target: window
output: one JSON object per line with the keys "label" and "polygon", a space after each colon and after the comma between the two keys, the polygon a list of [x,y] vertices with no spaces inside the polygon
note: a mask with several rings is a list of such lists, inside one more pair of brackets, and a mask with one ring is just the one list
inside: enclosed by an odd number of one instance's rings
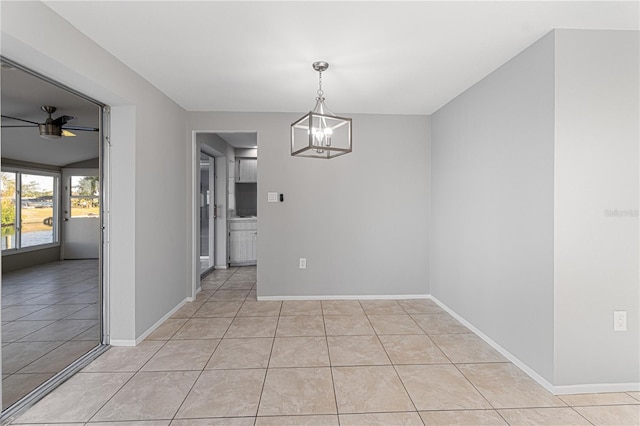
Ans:
{"label": "window", "polygon": [[58,232],[58,189],[59,175],[53,173],[10,170],[2,170],[1,175],[2,233],[2,250],[17,250],[32,247],[55,244],[59,243]]}
{"label": "window", "polygon": [[71,176],[71,194],[70,198],[71,206],[71,210],[70,214],[72,218],[83,218],[90,217],[99,218],[100,210],[99,199],[99,178],[96,176]]}

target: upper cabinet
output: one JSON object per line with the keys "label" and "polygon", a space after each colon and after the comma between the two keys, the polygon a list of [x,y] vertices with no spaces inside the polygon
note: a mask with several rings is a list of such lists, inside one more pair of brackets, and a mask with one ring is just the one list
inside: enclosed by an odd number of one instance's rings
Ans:
{"label": "upper cabinet", "polygon": [[236,158],[236,174],[235,178],[237,183],[257,183],[257,158]]}

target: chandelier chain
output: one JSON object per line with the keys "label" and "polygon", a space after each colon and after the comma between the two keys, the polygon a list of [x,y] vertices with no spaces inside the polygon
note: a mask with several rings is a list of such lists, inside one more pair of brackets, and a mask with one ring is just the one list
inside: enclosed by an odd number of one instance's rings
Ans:
{"label": "chandelier chain", "polygon": [[318,96],[321,98],[322,98],[324,93],[322,89],[322,71],[319,71],[319,88],[317,92]]}

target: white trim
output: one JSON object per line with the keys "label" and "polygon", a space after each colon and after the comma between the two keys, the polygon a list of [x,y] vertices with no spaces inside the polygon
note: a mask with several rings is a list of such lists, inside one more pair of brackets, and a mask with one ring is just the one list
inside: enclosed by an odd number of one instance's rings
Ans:
{"label": "white trim", "polygon": [[51,177],[56,177],[61,178],[61,171],[48,169],[44,169],[33,167],[18,166],[14,166],[10,164],[6,165],[2,165],[1,170],[4,172],[18,172],[24,174],[30,174],[41,175]]}
{"label": "white trim", "polygon": [[409,295],[320,295],[298,296],[258,296],[256,300],[273,301],[298,300],[366,300],[389,299],[427,299],[431,296],[427,294],[411,294]]}
{"label": "white trim", "polygon": [[447,312],[500,353],[530,377],[554,395],[561,395],[587,393],[624,392],[635,391],[640,391],[640,383],[617,383],[595,384],[568,385],[554,386],[519,359],[497,343],[466,320],[442,302],[430,294],[428,298],[432,300]]}
{"label": "white trim", "polygon": [[190,187],[191,198],[190,203],[192,211],[191,218],[191,270],[190,272],[191,278],[190,292],[195,299],[196,292],[200,282],[199,246],[199,191],[199,156],[200,152],[196,138],[197,132],[192,131],[191,136],[190,152],[191,174]]}
{"label": "white trim", "polygon": [[136,342],[135,340],[127,339],[110,339],[110,343],[109,344],[110,346],[123,347],[132,347],[136,346]]}
{"label": "white trim", "polygon": [[228,269],[228,266],[226,265],[216,265],[215,264],[214,269]]}
{"label": "white trim", "polygon": [[139,344],[154,331],[168,319],[183,306],[192,299],[188,297],[183,300],[170,311],[161,318],[154,324],[145,331],[144,333],[134,340],[130,339],[111,339],[110,344],[112,346],[136,346]]}
{"label": "white trim", "polygon": [[629,392],[640,391],[640,382],[636,383],[617,383],[595,384],[569,385],[554,386],[554,394],[557,395],[580,394],[585,393],[598,393],[621,392]]}
{"label": "white trim", "polygon": [[430,294],[429,298],[431,299],[443,309],[468,328],[475,334],[495,349],[515,365],[550,392],[554,393],[555,390],[553,385],[504,348],[494,341],[488,336],[474,326],[442,302]]}
{"label": "white trim", "polygon": [[187,297],[185,300],[188,302],[194,302],[198,293],[200,293],[202,290],[201,286],[198,286],[195,291],[195,295],[192,297]]}

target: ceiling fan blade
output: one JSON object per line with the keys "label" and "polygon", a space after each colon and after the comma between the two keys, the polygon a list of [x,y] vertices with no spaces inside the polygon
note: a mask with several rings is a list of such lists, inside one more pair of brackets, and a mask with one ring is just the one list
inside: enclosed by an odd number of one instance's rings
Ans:
{"label": "ceiling fan blade", "polygon": [[66,130],[83,131],[92,131],[96,132],[100,130],[97,128],[88,127],[78,126],[63,126],[63,130],[66,129]]}
{"label": "ceiling fan blade", "polygon": [[76,118],[76,117],[65,115],[63,115],[53,120],[53,124],[60,126],[62,126],[68,122]]}
{"label": "ceiling fan blade", "polygon": [[1,115],[2,118],[10,119],[24,122],[36,125],[39,125],[40,123],[35,122],[19,118],[7,116],[5,115]]}
{"label": "ceiling fan blade", "polygon": [[38,126],[30,125],[3,125],[0,127],[5,128],[34,128]]}
{"label": "ceiling fan blade", "polygon": [[65,137],[74,137],[77,136],[73,133],[65,129],[62,129],[61,134]]}

